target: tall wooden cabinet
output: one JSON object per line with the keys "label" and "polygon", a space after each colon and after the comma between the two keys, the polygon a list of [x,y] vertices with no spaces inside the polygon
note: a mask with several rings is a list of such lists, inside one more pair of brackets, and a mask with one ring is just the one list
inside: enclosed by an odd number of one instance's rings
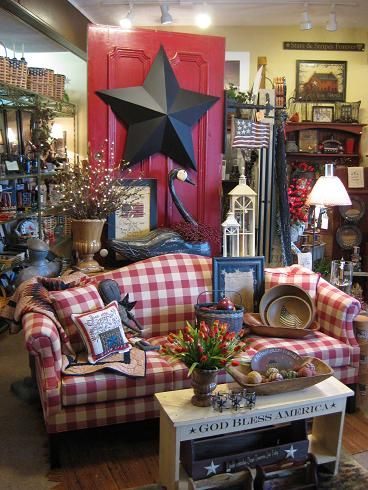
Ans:
{"label": "tall wooden cabinet", "polygon": [[[312,166],[323,175],[325,163],[335,163],[335,174],[341,178],[351,196],[360,195],[368,197],[368,190],[349,189],[347,183],[347,167],[359,167],[361,159],[360,148],[360,142],[364,124],[353,123],[302,122],[298,123],[288,122],[286,126],[286,147],[288,167],[290,171],[303,161]],[[321,240],[326,243],[325,256],[332,259],[340,257],[344,255],[348,258],[350,251],[342,250],[336,239],[336,233],[343,220],[338,209],[334,208],[328,212],[329,220],[328,230],[321,230]],[[365,220],[358,224],[365,229],[362,229],[364,241],[368,238],[368,227]],[[368,182],[366,177],[366,187]]]}

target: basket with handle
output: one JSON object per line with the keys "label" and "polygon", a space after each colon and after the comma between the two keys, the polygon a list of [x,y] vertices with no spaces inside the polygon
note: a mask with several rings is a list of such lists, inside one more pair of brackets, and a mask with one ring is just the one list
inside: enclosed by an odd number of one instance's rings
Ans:
{"label": "basket with handle", "polygon": [[227,323],[229,332],[239,332],[243,325],[243,317],[245,309],[242,305],[242,299],[240,294],[235,291],[220,291],[225,296],[226,292],[237,295],[240,299],[239,304],[235,304],[235,310],[224,310],[216,309],[217,303],[211,302],[207,302],[203,303],[199,302],[201,296],[205,294],[211,293],[211,291],[202,291],[197,298],[197,302],[194,306],[196,319],[196,323],[198,324],[203,321],[210,326],[216,321],[220,321],[220,324]]}
{"label": "basket with handle", "polygon": [[0,56],[0,83],[9,84],[11,75],[10,72],[10,59],[8,58],[7,51],[6,47],[4,43],[0,41],[0,46],[4,49],[5,55],[6,56]]}

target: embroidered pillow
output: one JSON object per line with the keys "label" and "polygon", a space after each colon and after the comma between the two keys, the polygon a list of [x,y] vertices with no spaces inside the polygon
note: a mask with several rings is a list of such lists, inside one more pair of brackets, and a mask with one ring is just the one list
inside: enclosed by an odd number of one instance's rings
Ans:
{"label": "embroidered pillow", "polygon": [[298,286],[305,290],[314,300],[316,297],[317,287],[320,275],[302,267],[296,264],[289,267],[277,268],[265,268],[265,290],[280,284],[290,284]]}
{"label": "embroidered pillow", "polygon": [[102,309],[94,311],[80,314],[72,314],[72,318],[81,335],[88,352],[88,361],[93,364],[110,355],[116,353],[123,353],[128,351],[132,348],[125,335],[123,327],[118,310],[118,301],[114,301]]}
{"label": "embroidered pillow", "polygon": [[53,305],[54,309],[59,321],[63,327],[75,352],[81,352],[84,348],[84,344],[79,332],[71,317],[72,314],[78,314],[88,312],[102,308],[104,304],[98,292],[97,288],[92,283],[83,287],[79,287],[58,291],[49,291],[49,296]]}

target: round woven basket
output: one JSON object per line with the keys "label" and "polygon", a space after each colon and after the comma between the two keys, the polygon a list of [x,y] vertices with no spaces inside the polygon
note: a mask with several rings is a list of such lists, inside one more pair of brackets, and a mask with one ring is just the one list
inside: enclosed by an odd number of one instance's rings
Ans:
{"label": "round woven basket", "polygon": [[[246,309],[240,304],[235,304],[235,310],[224,310],[216,309],[217,303],[212,302],[202,303],[197,303],[201,295],[209,292],[205,291],[198,296],[197,302],[194,306],[196,319],[196,323],[198,324],[203,321],[210,326],[216,321],[227,324],[229,332],[234,332],[238,333],[241,329],[243,325],[243,315]],[[235,293],[238,294],[241,302],[241,297],[239,293]]]}

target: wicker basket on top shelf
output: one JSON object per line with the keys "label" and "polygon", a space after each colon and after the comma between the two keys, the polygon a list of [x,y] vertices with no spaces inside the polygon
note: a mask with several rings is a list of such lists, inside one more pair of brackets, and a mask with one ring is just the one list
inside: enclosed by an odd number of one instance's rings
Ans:
{"label": "wicker basket on top shelf", "polygon": [[33,67],[28,67],[27,88],[32,91],[45,96],[50,97],[54,97],[54,71],[49,69]]}
{"label": "wicker basket on top shelf", "polygon": [[65,80],[65,75],[59,74],[54,74],[54,95],[55,99],[62,100],[64,96]]}

